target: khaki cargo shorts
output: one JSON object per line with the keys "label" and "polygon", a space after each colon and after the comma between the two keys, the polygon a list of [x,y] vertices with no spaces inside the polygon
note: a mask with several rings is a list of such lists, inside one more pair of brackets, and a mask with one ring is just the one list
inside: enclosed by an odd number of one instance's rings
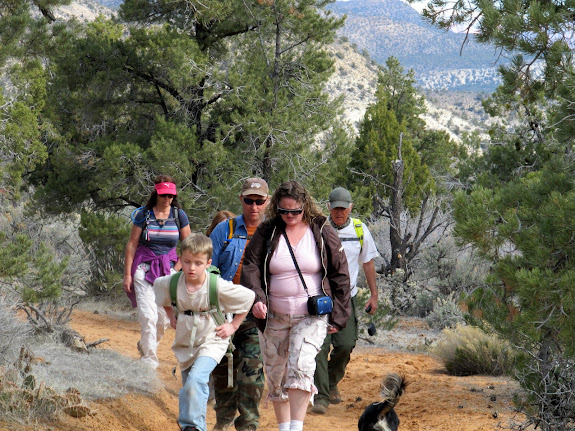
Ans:
{"label": "khaki cargo shorts", "polygon": [[260,344],[262,353],[268,390],[268,398],[272,401],[288,401],[287,389],[298,389],[315,394],[317,390],[314,384],[315,358],[321,347],[327,334],[327,316],[291,315],[269,311],[266,328],[264,332],[259,331]]}

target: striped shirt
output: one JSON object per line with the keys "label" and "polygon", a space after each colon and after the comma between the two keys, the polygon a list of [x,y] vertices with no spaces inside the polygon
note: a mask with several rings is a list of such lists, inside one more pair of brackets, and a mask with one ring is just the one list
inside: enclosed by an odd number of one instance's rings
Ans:
{"label": "striped shirt", "polygon": [[[145,233],[140,239],[139,244],[149,247],[156,255],[160,255],[165,254],[177,246],[180,234],[175,220],[172,216],[173,212],[171,210],[169,219],[156,219],[153,210],[147,211],[145,207],[136,212],[134,225],[142,229]],[[186,214],[182,209],[178,209],[178,215],[180,223],[180,229],[189,225],[189,220]]]}

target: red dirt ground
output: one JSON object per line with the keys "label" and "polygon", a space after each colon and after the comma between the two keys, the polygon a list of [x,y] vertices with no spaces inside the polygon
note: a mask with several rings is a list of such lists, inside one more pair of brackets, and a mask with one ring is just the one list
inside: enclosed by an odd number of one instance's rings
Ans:
{"label": "red dirt ground", "polygon": [[[304,426],[304,430],[329,431],[348,431],[356,429],[358,418],[369,403],[377,401],[380,382],[387,373],[393,371],[405,376],[409,384],[395,409],[400,419],[400,431],[440,430],[445,431],[485,431],[505,428],[513,414],[510,397],[518,385],[506,378],[484,376],[456,377],[447,375],[441,363],[426,354],[390,351],[379,348],[357,347],[354,352],[345,377],[339,387],[343,397],[343,403],[330,406],[326,415],[307,414]],[[80,419],[62,415],[60,421],[45,429],[54,431],[175,431],[179,429],[176,422],[180,381],[174,379],[171,373],[175,360],[170,348],[174,331],[170,331],[159,347],[160,366],[157,371],[166,388],[152,397],[133,394],[119,399],[100,400],[89,405],[97,414]],[[72,327],[90,342],[105,337],[111,339],[100,346],[134,358],[138,357],[136,342],[140,335],[137,321],[120,320],[106,315],[77,310],[73,316]],[[260,431],[276,431],[277,427],[272,405],[262,401]],[[215,423],[215,414],[210,405],[207,420],[209,431]],[[0,430],[19,430],[13,426],[7,428],[0,426]]]}

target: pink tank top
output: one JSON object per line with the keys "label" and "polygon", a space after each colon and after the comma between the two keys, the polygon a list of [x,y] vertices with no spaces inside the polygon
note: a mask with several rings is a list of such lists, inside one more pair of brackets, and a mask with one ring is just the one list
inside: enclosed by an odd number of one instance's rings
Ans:
{"label": "pink tank top", "polygon": [[[298,314],[307,314],[307,296],[291,256],[283,234],[270,260],[270,274],[271,274],[269,295],[270,307],[272,311],[291,315]],[[293,250],[310,295],[318,295],[322,293],[321,284],[322,279],[320,254],[310,227],[297,245],[291,244]]]}

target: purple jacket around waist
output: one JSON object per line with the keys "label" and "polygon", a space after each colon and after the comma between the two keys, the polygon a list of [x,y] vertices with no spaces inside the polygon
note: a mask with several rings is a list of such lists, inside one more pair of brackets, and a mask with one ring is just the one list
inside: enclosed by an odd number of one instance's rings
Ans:
{"label": "purple jacket around waist", "polygon": [[[169,275],[172,266],[170,262],[177,262],[178,258],[177,253],[175,248],[171,249],[167,254],[157,255],[148,247],[141,245],[136,250],[131,269],[132,280],[139,264],[143,262],[150,264],[150,269],[145,276],[145,280],[153,284],[156,278],[166,275]],[[137,307],[136,297],[132,281],[132,290],[126,294],[131,301],[133,309]]]}

